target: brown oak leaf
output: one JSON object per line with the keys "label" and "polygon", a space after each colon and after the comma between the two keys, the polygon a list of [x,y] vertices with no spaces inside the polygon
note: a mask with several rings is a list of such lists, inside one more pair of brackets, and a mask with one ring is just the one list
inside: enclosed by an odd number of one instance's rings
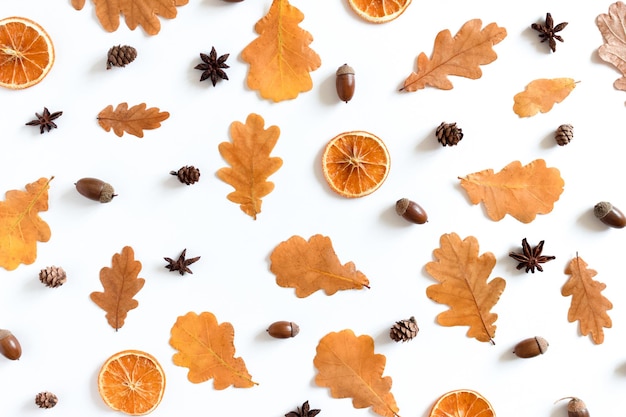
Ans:
{"label": "brown oak leaf", "polygon": [[232,142],[221,142],[218,147],[221,156],[232,166],[219,169],[216,175],[222,180],[236,189],[227,196],[228,200],[240,205],[241,210],[256,220],[256,216],[261,212],[262,198],[269,194],[274,188],[274,183],[267,181],[268,177],[277,171],[282,165],[282,159],[278,157],[269,157],[280,135],[280,129],[276,126],[271,126],[264,130],[264,120],[260,115],[252,113],[247,117],[245,125],[239,122],[233,122],[230,127]]}
{"label": "brown oak leaf", "polygon": [[321,64],[321,60],[318,54],[310,48],[309,44],[313,41],[312,35],[298,26],[304,20],[304,14],[286,0],[273,0],[268,13],[256,23],[255,30],[259,36],[244,48],[240,57],[249,64],[249,70],[247,78],[248,87],[254,90],[258,90],[263,98],[272,100],[276,102],[296,98],[299,93],[308,91],[312,89],[312,80],[309,73],[319,68]]}
{"label": "brown oak leaf", "polygon": [[157,108],[154,107],[146,109],[146,104],[142,103],[129,108],[127,103],[125,102],[117,105],[114,111],[113,106],[109,105],[100,112],[97,117],[99,125],[108,132],[112,129],[119,138],[126,132],[132,135],[142,138],[144,134],[142,130],[155,129],[161,126],[161,122],[169,118],[169,112],[162,112]]}
{"label": "brown oak leaf", "polygon": [[455,233],[451,233],[440,236],[440,247],[432,251],[436,261],[428,262],[425,267],[427,272],[440,283],[427,287],[426,293],[429,298],[439,303],[448,305],[450,309],[437,315],[437,322],[443,326],[469,326],[467,335],[482,342],[493,342],[496,328],[495,323],[498,316],[490,311],[499,299],[506,286],[505,280],[499,277],[493,279],[488,282],[488,278],[496,262],[495,256],[490,252],[486,252],[479,256],[479,247],[477,239],[471,235],[463,240]]}
{"label": "brown oak leaf", "polygon": [[318,290],[322,290],[328,295],[332,295],[341,290],[369,288],[369,281],[365,275],[356,269],[353,262],[349,262],[344,265],[340,262],[333,248],[330,238],[318,234],[313,236],[307,241],[299,236],[293,236],[286,241],[280,243],[273,251],[270,256],[270,270],[275,274],[277,284],[282,287],[295,289],[297,297],[302,298],[309,296]]}
{"label": "brown oak leaf", "polygon": [[51,236],[50,226],[39,216],[39,212],[48,210],[48,195],[49,183],[54,177],[49,178],[41,178],[35,182],[26,185],[26,191],[18,190],[7,191],[5,201],[0,201],[0,265],[7,270],[14,270],[21,264],[31,265],[37,258],[37,242],[48,242]]}
{"label": "brown oak leaf", "polygon": [[490,169],[470,174],[460,179],[461,185],[467,193],[473,205],[482,201],[489,217],[495,221],[500,221],[507,213],[523,223],[529,223],[534,220],[537,214],[545,214],[551,212],[554,204],[560,197],[564,188],[564,182],[557,168],[547,168],[544,160],[538,159],[524,166],[518,161],[512,162],[497,173]]}
{"label": "brown oak leaf", "polygon": [[374,412],[382,416],[389,417],[398,416],[399,409],[393,395],[390,391],[392,386],[392,378],[388,376],[382,377],[386,363],[386,356],[374,352],[374,340],[368,335],[356,336],[352,330],[347,329],[339,332],[333,332],[326,335],[319,341],[314,359],[314,365],[318,371],[314,381],[318,386],[330,388],[331,395],[335,398],[352,398],[352,404],[356,409],[371,407]]}
{"label": "brown oak leaf", "polygon": [[199,315],[192,311],[183,316],[179,316],[171,330],[170,345],[179,352],[173,355],[174,365],[189,368],[188,380],[193,383],[199,383],[204,382],[212,378],[215,389],[222,390],[232,385],[238,388],[248,388],[258,384],[252,380],[242,358],[235,358],[234,335],[234,328],[229,322],[218,324],[216,317],[211,312],[203,312]]}
{"label": "brown oak leaf", "polygon": [[134,251],[130,246],[125,246],[120,253],[114,254],[112,258],[112,267],[103,267],[100,271],[100,281],[104,290],[103,292],[91,292],[90,299],[106,312],[106,317],[110,326],[117,330],[123,326],[128,312],[138,306],[138,301],[133,298],[144,286],[145,279],[138,277],[142,267],[142,263],[134,259]]}
{"label": "brown oak leaf", "polygon": [[[174,19],[177,15],[177,11],[176,7],[186,5],[189,0],[93,0],[95,7],[96,16],[104,29],[109,32],[113,32],[118,29],[120,22],[120,15],[124,15],[126,23],[129,29],[133,30],[140,26],[150,35],[155,35],[159,33],[161,26],[158,16],[168,19]],[[85,4],[85,0],[72,0],[71,3],[76,10],[81,10]]]}
{"label": "brown oak leaf", "polygon": [[555,78],[553,79],[538,79],[533,81],[527,85],[524,91],[519,93],[514,96],[514,102],[513,111],[520,117],[530,117],[535,115],[540,112],[545,113],[551,110],[554,104],[562,102],[571,92],[576,86],[576,81],[570,78]]}
{"label": "brown oak leaf", "polygon": [[568,322],[579,321],[581,335],[590,335],[594,343],[599,344],[603,343],[604,339],[604,335],[603,328],[612,328],[612,321],[606,312],[614,307],[611,302],[600,293],[606,288],[606,284],[597,281],[592,278],[598,274],[595,270],[589,269],[587,263],[577,255],[568,265],[565,270],[565,273],[571,276],[562,288],[561,292],[564,297],[572,296],[571,303],[568,313]]}
{"label": "brown oak leaf", "polygon": [[599,47],[598,52],[599,57],[606,62],[613,65],[623,75],[614,82],[614,87],[619,90],[626,91],[626,4],[620,1],[610,4],[608,14],[599,14],[596,19],[596,24],[603,37],[603,45]]}
{"label": "brown oak leaf", "polygon": [[489,64],[498,58],[492,47],[502,41],[507,35],[506,29],[498,26],[494,23],[489,24],[482,29],[482,20],[474,19],[466,22],[453,38],[449,30],[444,30],[438,33],[435,40],[432,57],[429,59],[423,51],[417,58],[417,71],[411,73],[405,81],[401,91],[413,92],[429,86],[449,91],[453,86],[448,76],[459,76],[471,79],[478,79],[483,75],[479,65]]}

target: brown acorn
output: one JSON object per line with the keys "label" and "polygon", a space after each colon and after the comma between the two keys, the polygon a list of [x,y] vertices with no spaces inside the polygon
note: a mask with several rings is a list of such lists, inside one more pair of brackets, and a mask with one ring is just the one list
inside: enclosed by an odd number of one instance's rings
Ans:
{"label": "brown acorn", "polygon": [[299,326],[295,323],[287,321],[278,321],[271,324],[266,331],[267,331],[269,335],[275,338],[279,338],[283,339],[286,338],[295,337],[299,332]]}
{"label": "brown acorn", "polygon": [[348,102],[352,99],[355,91],[355,72],[353,68],[346,64],[344,64],[337,69],[336,74],[336,88],[337,94],[341,101]]}
{"label": "brown acorn", "polygon": [[114,194],[114,190],[112,186],[104,181],[94,178],[82,178],[75,183],[77,191],[86,198],[103,203],[108,203],[118,194]]}
{"label": "brown acorn", "polygon": [[548,346],[548,342],[543,338],[538,336],[536,337],[528,338],[523,340],[516,345],[513,352],[515,355],[521,358],[531,358],[543,354],[547,351]]}
{"label": "brown acorn", "polygon": [[600,202],[595,205],[593,210],[595,217],[599,219],[603,223],[611,227],[616,228],[622,228],[626,227],[626,217],[621,210],[614,206],[609,202]]}
{"label": "brown acorn", "polygon": [[0,329],[0,353],[7,358],[11,360],[16,360],[20,358],[22,353],[22,349],[20,344],[16,337],[8,330]]}
{"label": "brown acorn", "polygon": [[406,220],[413,223],[418,224],[423,224],[427,222],[428,218],[426,213],[424,209],[418,204],[406,198],[402,198],[396,202],[395,208],[398,215],[402,217]]}
{"label": "brown acorn", "polygon": [[558,402],[569,398],[568,406],[567,404],[568,417],[589,417],[590,415],[585,403],[580,399],[576,397],[566,397],[560,399],[555,402]]}

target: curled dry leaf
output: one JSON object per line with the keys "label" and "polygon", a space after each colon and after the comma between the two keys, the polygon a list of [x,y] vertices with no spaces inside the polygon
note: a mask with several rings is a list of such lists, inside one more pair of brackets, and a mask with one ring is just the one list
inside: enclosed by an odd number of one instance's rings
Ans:
{"label": "curled dry leaf", "polygon": [[161,126],[161,122],[169,118],[169,112],[162,112],[157,108],[154,107],[146,109],[146,104],[142,103],[129,108],[127,103],[125,102],[117,105],[114,111],[113,106],[109,105],[98,114],[98,122],[103,129],[108,132],[112,129],[119,138],[126,132],[132,135],[143,138],[143,130],[150,129],[155,129]]}
{"label": "curled dry leaf", "polygon": [[544,160],[538,159],[524,166],[518,161],[512,162],[496,174],[491,168],[459,178],[472,203],[477,204],[482,201],[489,217],[495,221],[500,221],[507,213],[523,223],[529,223],[534,220],[537,214],[546,214],[553,210],[554,203],[558,200],[564,189],[564,182],[557,168],[547,168]]}
{"label": "curled dry leaf", "polygon": [[314,381],[318,386],[330,388],[331,395],[335,398],[352,398],[352,404],[356,409],[371,407],[373,412],[386,417],[396,417],[399,410],[394,397],[390,391],[392,386],[392,378],[388,376],[382,377],[386,363],[386,356],[374,353],[374,341],[371,337],[366,335],[356,336],[352,330],[347,329],[339,332],[332,332],[323,337],[318,344],[314,360],[314,364],[318,371]]}
{"label": "curled dry leaf", "polygon": [[564,297],[572,296],[571,303],[568,313],[568,321],[571,322],[578,320],[580,325],[580,331],[582,335],[590,335],[595,344],[602,344],[604,340],[604,335],[603,328],[612,328],[612,321],[606,312],[613,307],[611,302],[600,293],[606,288],[606,284],[597,281],[592,278],[598,274],[595,270],[589,269],[587,263],[581,258],[577,256],[568,264],[565,271],[570,277],[563,287],[561,292]]}
{"label": "curled dry leaf", "polygon": [[474,79],[478,79],[483,75],[479,65],[489,64],[498,58],[492,47],[502,41],[507,35],[506,29],[499,27],[493,22],[482,29],[482,20],[474,19],[466,22],[453,38],[449,30],[444,30],[438,33],[435,40],[432,57],[429,59],[423,51],[417,58],[417,71],[411,73],[400,90],[412,92],[430,86],[448,91],[454,87],[447,77],[451,75]]}
{"label": "curled dry leaf", "polygon": [[506,284],[505,280],[499,277],[487,280],[496,262],[496,258],[490,251],[479,256],[479,247],[477,239],[471,235],[463,240],[455,233],[451,233],[440,236],[440,248],[435,249],[433,253],[435,261],[427,263],[425,267],[427,272],[440,283],[428,287],[426,291],[428,297],[436,302],[448,305],[450,309],[437,315],[437,322],[443,326],[470,326],[467,335],[483,342],[492,342],[495,335],[497,314],[491,312],[505,288]]}
{"label": "curled dry leaf", "polygon": [[276,281],[279,286],[289,288],[295,288],[297,297],[304,298],[319,290],[323,290],[327,295],[331,295],[341,290],[369,288],[369,282],[366,276],[355,268],[354,263],[350,262],[342,265],[334,251],[330,238],[320,235],[314,235],[307,241],[299,236],[293,236],[286,241],[280,243],[273,251],[270,256],[270,269],[276,276]]}
{"label": "curled dry leaf", "polygon": [[535,115],[540,112],[545,113],[551,110],[554,104],[562,102],[571,92],[576,86],[576,81],[570,78],[556,78],[554,79],[538,79],[533,81],[527,85],[524,91],[519,93],[514,96],[514,102],[513,111],[520,117],[530,117]]}
{"label": "curled dry leaf", "polygon": [[598,52],[599,57],[606,62],[613,65],[623,75],[614,82],[614,87],[619,90],[626,91],[626,4],[620,1],[610,4],[608,14],[599,14],[596,19],[596,24],[603,37],[603,45],[599,47]]}

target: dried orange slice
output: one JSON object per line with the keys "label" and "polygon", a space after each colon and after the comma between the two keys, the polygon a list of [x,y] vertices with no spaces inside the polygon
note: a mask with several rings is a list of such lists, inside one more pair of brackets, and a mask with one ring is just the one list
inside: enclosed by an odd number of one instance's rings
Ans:
{"label": "dried orange slice", "polygon": [[441,396],[433,406],[428,417],[495,417],[495,412],[487,399],[477,392],[471,390],[462,389],[449,392]]}
{"label": "dried orange slice", "polygon": [[53,65],[55,57],[53,44],[47,32],[38,24],[26,18],[20,17],[10,17],[0,20],[0,86],[12,89],[23,89],[35,85],[44,79]]}
{"label": "dried orange slice", "polygon": [[328,142],[322,156],[323,174],[331,189],[344,197],[353,198],[365,196],[377,190],[383,183],[387,177],[390,167],[390,158],[387,148],[380,138],[368,132],[362,131],[349,131],[338,135]]}
{"label": "dried orange slice", "polygon": [[411,3],[411,0],[348,0],[348,2],[351,7],[360,17],[369,22],[376,23],[383,23],[391,21],[395,19],[401,15]]}
{"label": "dried orange slice", "polygon": [[137,350],[126,350],[117,353],[108,358],[102,366],[98,376],[98,390],[105,403],[114,410],[123,412],[129,415],[138,416],[150,413],[158,406],[162,399],[165,387],[165,374],[159,362],[150,354]]}

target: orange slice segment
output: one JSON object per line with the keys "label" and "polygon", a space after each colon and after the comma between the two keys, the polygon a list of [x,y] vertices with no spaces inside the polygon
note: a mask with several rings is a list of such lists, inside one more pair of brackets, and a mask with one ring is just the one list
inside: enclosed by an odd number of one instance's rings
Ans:
{"label": "orange slice segment", "polygon": [[162,399],[165,387],[165,374],[159,362],[150,354],[137,350],[126,350],[114,354],[104,362],[98,376],[98,390],[105,403],[114,410],[123,412],[129,415],[138,416],[150,413],[158,406]]}
{"label": "orange slice segment", "polygon": [[54,62],[55,57],[53,44],[47,32],[38,24],[26,18],[20,17],[11,17],[0,20],[0,86],[12,89],[23,89],[34,85],[42,81],[49,72]]}
{"label": "orange slice segment", "polygon": [[433,406],[428,417],[495,417],[495,412],[487,399],[477,392],[471,390],[462,389],[449,392],[441,396]]}
{"label": "orange slice segment", "polygon": [[368,132],[362,131],[350,131],[338,135],[329,141],[323,153],[322,159],[323,173],[325,178],[332,190],[341,195],[350,198],[363,197],[377,190],[383,183],[387,177],[390,167],[390,157],[387,148],[380,138]]}
{"label": "orange slice segment", "polygon": [[411,0],[347,0],[350,6],[360,17],[369,22],[376,23],[383,23],[391,21],[395,19],[401,15],[411,3]]}

